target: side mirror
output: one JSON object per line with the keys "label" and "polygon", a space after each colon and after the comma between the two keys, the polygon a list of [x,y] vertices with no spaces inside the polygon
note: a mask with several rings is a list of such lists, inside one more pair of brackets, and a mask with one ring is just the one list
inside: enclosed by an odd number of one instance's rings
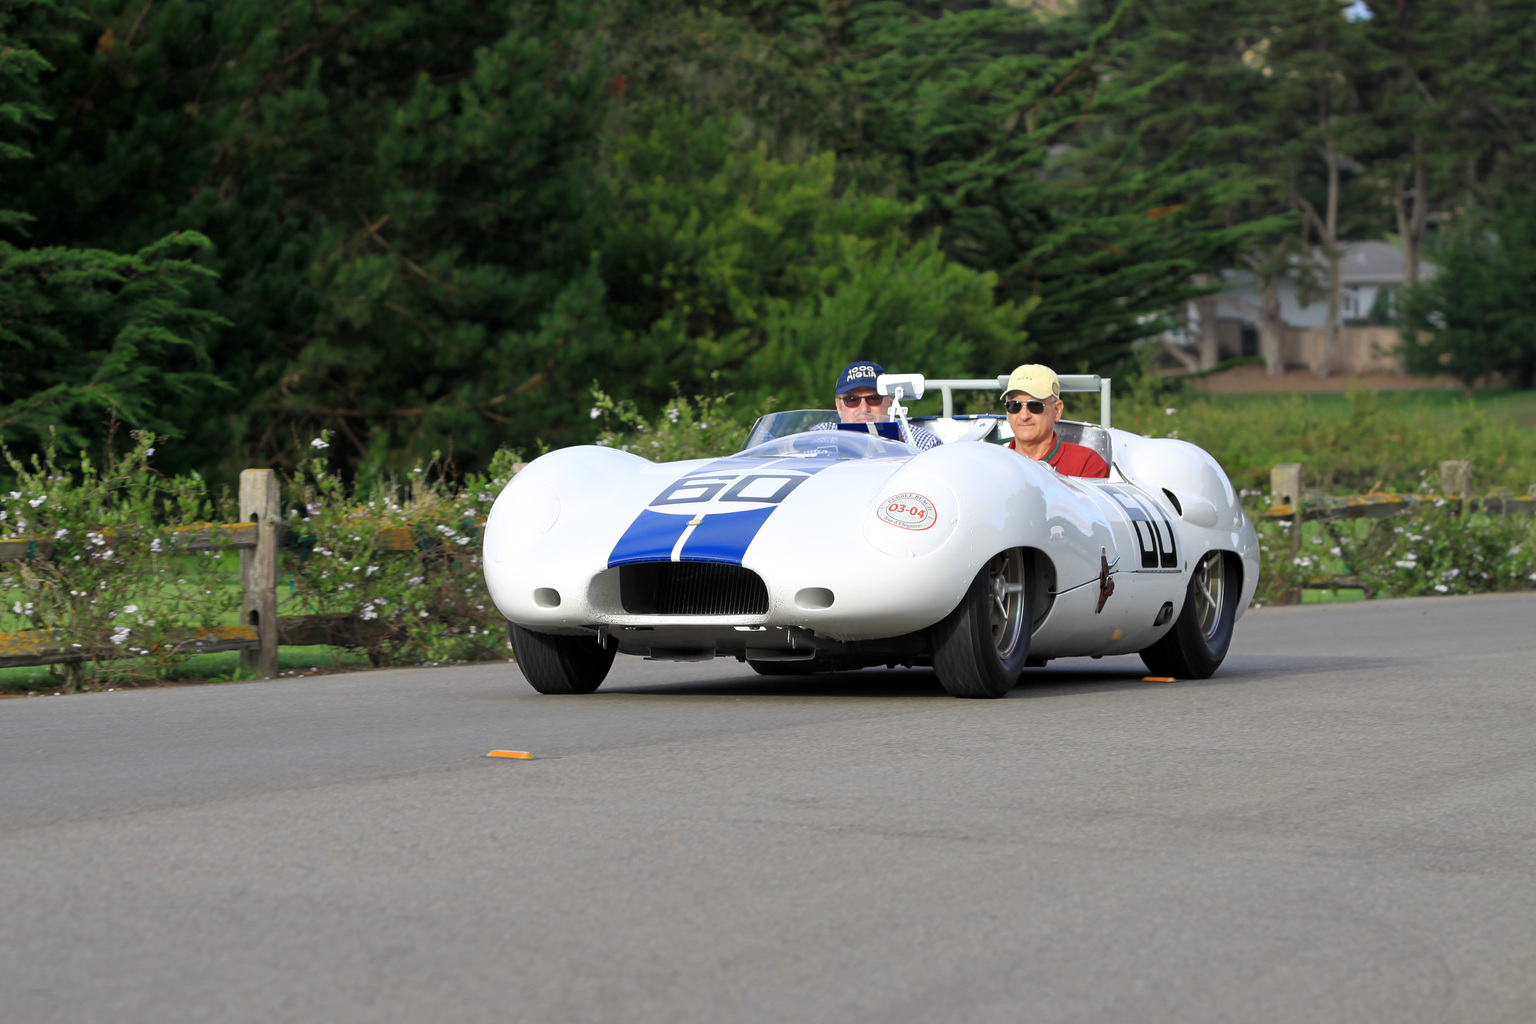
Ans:
{"label": "side mirror", "polygon": [[876,381],[876,392],[882,396],[895,396],[899,398],[914,401],[922,399],[925,389],[925,378],[923,374],[880,374]]}

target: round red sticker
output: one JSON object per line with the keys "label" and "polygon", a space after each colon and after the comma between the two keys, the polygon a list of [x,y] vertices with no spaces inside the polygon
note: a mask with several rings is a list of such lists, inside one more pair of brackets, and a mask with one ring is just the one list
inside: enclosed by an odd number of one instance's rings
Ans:
{"label": "round red sticker", "polygon": [[894,495],[884,500],[879,507],[877,514],[880,519],[889,524],[903,529],[921,531],[932,527],[936,519],[935,505],[927,498],[917,493],[907,492]]}

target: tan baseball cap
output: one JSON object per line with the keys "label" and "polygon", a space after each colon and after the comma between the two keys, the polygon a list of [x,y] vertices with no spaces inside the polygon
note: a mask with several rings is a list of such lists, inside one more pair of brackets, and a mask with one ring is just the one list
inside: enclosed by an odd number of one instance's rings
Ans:
{"label": "tan baseball cap", "polygon": [[1004,397],[1015,391],[1021,391],[1037,399],[1050,396],[1059,400],[1061,391],[1059,379],[1056,373],[1046,366],[1038,364],[1025,364],[1017,367],[1009,377],[1004,393]]}

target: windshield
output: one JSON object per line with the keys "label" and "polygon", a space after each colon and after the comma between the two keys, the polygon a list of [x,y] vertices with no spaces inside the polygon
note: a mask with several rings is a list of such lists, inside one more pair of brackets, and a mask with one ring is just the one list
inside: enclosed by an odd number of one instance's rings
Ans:
{"label": "windshield", "polygon": [[810,430],[813,426],[824,423],[838,423],[838,414],[831,410],[790,410],[767,414],[759,418],[749,432],[739,451],[745,451],[773,439]]}
{"label": "windshield", "polygon": [[909,459],[917,452],[911,446],[866,434],[832,430],[819,431],[813,430],[775,438],[739,452],[737,458],[790,458],[846,460],[881,459]]}

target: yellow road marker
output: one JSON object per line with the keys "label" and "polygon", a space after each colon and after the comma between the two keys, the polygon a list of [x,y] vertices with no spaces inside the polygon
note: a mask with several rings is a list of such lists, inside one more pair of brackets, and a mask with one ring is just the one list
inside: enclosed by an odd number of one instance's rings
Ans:
{"label": "yellow road marker", "polygon": [[1151,682],[1173,682],[1177,681],[1175,677],[1159,677],[1149,676],[1142,678],[1142,681]]}
{"label": "yellow road marker", "polygon": [[530,752],[506,750],[491,750],[484,756],[491,757],[521,759],[533,759],[533,755]]}

